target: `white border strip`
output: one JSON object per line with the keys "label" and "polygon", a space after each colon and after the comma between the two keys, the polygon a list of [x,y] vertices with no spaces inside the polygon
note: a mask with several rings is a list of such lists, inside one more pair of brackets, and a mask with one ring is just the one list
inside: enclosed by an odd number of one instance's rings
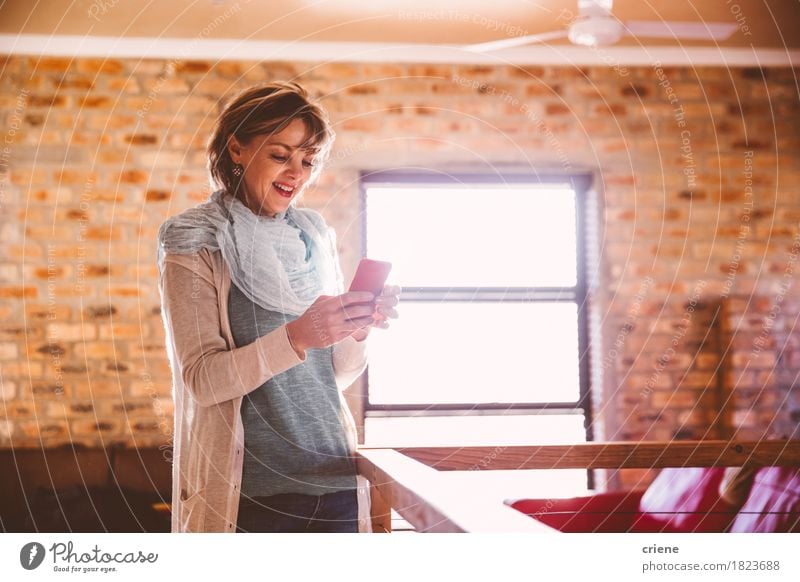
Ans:
{"label": "white border strip", "polygon": [[669,66],[796,66],[800,61],[800,51],[785,49],[703,47],[610,47],[594,49],[567,45],[539,45],[496,51],[490,54],[476,54],[451,45],[404,44],[344,42],[301,42],[192,38],[107,37],[59,35],[20,35],[0,34],[0,54],[85,57],[209,59],[213,60],[343,62],[556,65],[608,65],[648,66],[656,62]]}

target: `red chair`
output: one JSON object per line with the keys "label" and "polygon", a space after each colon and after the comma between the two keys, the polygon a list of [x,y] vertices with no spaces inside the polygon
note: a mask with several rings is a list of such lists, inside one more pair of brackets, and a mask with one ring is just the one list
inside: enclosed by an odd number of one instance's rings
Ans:
{"label": "red chair", "polygon": [[800,532],[800,469],[784,467],[764,467],[757,472],[750,493],[730,529],[731,533],[750,532],[768,532],[795,533]]}
{"label": "red chair", "polygon": [[725,468],[664,468],[646,491],[635,491],[601,494],[582,498],[542,500],[531,499],[517,500],[511,503],[512,507],[542,522],[563,532],[634,532],[641,533],[664,532],[724,532],[736,517],[738,508],[719,498],[719,488]]}

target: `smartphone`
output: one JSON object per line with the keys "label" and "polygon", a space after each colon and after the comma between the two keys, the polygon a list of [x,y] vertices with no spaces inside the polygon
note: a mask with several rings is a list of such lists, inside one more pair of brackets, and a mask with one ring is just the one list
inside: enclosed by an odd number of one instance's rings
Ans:
{"label": "smartphone", "polygon": [[382,291],[391,268],[391,263],[364,258],[360,261],[350,286],[349,291],[366,291],[371,292],[376,295],[380,295]]}

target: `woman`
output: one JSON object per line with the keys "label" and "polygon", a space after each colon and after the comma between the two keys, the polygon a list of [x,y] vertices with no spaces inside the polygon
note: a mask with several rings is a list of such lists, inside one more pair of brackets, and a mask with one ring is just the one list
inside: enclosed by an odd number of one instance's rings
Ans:
{"label": "woman", "polygon": [[159,284],[174,386],[175,412],[172,531],[260,532],[349,531],[366,531],[364,487],[358,488],[354,456],[356,441],[354,422],[340,392],[361,374],[367,363],[366,340],[373,326],[388,329],[388,318],[396,318],[399,288],[387,285],[378,297],[362,292],[345,292],[334,232],[316,210],[295,207],[299,197],[318,178],[335,136],[325,113],[298,84],[278,82],[244,91],[223,110],[208,148],[209,168],[217,189],[207,202],[167,220],[159,229]]}

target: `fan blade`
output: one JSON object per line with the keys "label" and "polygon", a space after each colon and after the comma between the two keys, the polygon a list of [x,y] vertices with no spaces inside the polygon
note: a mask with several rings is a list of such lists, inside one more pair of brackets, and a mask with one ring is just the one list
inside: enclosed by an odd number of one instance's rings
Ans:
{"label": "fan blade", "polygon": [[612,9],[613,0],[578,0],[578,11],[581,16],[606,16],[611,13]]}
{"label": "fan blade", "polygon": [[737,24],[718,22],[695,22],[673,21],[627,21],[623,23],[626,29],[626,35],[640,37],[686,39],[722,41],[730,37],[737,28]]}
{"label": "fan blade", "polygon": [[462,47],[465,50],[473,52],[486,52],[519,46],[531,43],[544,42],[555,39],[566,38],[568,34],[566,30],[543,33],[511,38],[470,45],[466,45]]}

